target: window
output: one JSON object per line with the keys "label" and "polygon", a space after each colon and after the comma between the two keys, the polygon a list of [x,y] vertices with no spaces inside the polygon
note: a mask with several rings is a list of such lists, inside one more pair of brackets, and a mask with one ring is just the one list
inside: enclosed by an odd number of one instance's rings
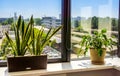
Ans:
{"label": "window", "polygon": [[[118,41],[118,19],[119,15],[118,17],[119,5],[119,0],[70,0],[72,1],[72,5],[70,6],[72,6],[71,10],[72,8],[71,15],[71,41],[72,49],[71,58],[77,58],[76,54],[80,47],[79,42],[80,44],[81,38],[82,36],[86,34],[92,34],[94,30],[98,30],[99,31],[104,28],[108,29],[107,30],[107,35],[110,37],[114,36],[115,37],[114,39],[117,43]],[[117,46],[114,46],[112,52],[109,50],[107,50],[107,56],[111,56],[111,53],[116,53],[117,49]],[[89,57],[89,53],[88,52],[86,56]],[[81,55],[80,58],[84,57],[85,56]]]}
{"label": "window", "polygon": [[[0,3],[0,11],[1,9],[0,16],[0,45],[5,47],[5,42],[3,45],[2,42],[3,38],[5,37],[4,34],[5,31],[9,31],[9,34],[11,34],[11,37],[15,37],[13,36],[12,27],[10,26],[12,23],[12,22],[16,21],[19,15],[22,15],[22,18],[27,22],[32,14],[34,17],[36,27],[39,27],[42,23],[42,25],[46,25],[45,27],[49,29],[50,26],[56,27],[62,24],[63,26],[62,33],[59,32],[52,40],[54,41],[55,38],[56,42],[54,44],[53,42],[53,47],[46,47],[46,49],[50,49],[55,50],[52,52],[50,51],[46,53],[51,54],[49,55],[49,59],[56,59],[58,58],[63,61],[70,61],[70,55],[71,55],[71,59],[76,58],[77,58],[76,52],[79,47],[79,43],[81,39],[82,35],[89,34],[87,33],[92,34],[94,30],[101,30],[102,28],[106,28],[108,31],[108,36],[110,37],[114,35],[115,37],[114,41],[119,41],[118,37],[118,33],[119,29],[117,28],[119,24],[118,25],[119,0],[27,0],[23,1],[19,0],[1,0]],[[3,49],[0,49],[0,60],[1,59],[5,56],[2,54],[9,54],[9,52],[7,52],[1,51]],[[113,50],[113,52],[116,52],[117,48],[116,45]],[[108,53],[107,56],[110,56],[110,53],[108,49]],[[9,51],[9,48],[4,48],[6,49]],[[89,53],[87,55],[89,58]],[[83,56],[79,57],[82,58],[83,58]],[[61,47],[61,51],[60,49]]]}
{"label": "window", "polygon": [[[0,3],[0,12],[1,10],[0,15],[0,46],[1,44],[0,53],[0,60],[7,56],[8,55],[10,55],[10,49],[8,43],[6,42],[4,33],[7,31],[8,31],[10,35],[14,40],[14,34],[12,26],[11,26],[13,22],[16,22],[20,14],[23,17],[21,18],[25,20],[25,22],[28,22],[31,16],[32,15],[33,15],[35,24],[35,28],[40,28],[42,24],[46,29],[49,29],[51,27],[55,28],[59,26],[61,26],[61,0],[23,0],[25,1],[17,0],[1,0]],[[61,50],[60,52],[61,45],[60,47],[61,41],[61,33],[60,31],[51,39],[52,43],[50,45],[52,46],[47,46],[44,48],[44,52],[42,53],[48,54],[48,59],[54,59],[61,58]]]}

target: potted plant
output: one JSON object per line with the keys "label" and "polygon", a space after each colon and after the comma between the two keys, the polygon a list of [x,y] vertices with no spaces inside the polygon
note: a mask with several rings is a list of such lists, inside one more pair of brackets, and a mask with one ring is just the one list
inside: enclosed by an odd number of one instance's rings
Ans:
{"label": "potted plant", "polygon": [[32,24],[33,26],[32,16],[29,23],[28,24],[24,24],[26,23],[22,20],[21,16],[19,16],[17,23],[13,24],[14,31],[15,37],[15,39],[12,39],[8,34],[8,32],[5,33],[7,39],[10,45],[12,54],[13,56],[7,58],[8,71],[10,72],[15,71],[19,71],[24,70],[28,68],[26,65],[27,61],[26,63],[25,61],[27,57],[24,57],[24,56],[28,50],[30,45],[31,45],[32,40],[31,42],[30,37],[31,37],[30,35],[32,31]]}
{"label": "potted plant", "polygon": [[[33,15],[31,18],[28,24],[25,23],[24,20],[21,19],[21,16],[19,16],[19,18],[16,25],[15,23],[14,26],[15,40],[12,39],[8,34],[9,33],[5,33],[7,39],[9,43],[11,48],[12,48],[12,52],[13,56],[12,57],[8,57],[7,60],[8,70],[9,72],[18,71],[30,70],[31,68],[31,70],[42,69],[46,69],[47,63],[47,55],[41,55],[44,47],[48,44],[51,37],[56,33],[58,32],[61,27],[59,27],[53,31],[52,32],[52,28],[49,30],[47,34],[45,32],[43,28],[42,28],[39,30],[38,30],[34,28],[34,24]],[[25,55],[27,54],[28,56]]]}
{"label": "potted plant", "polygon": [[80,49],[77,53],[78,56],[82,54],[81,53],[85,55],[88,50],[90,50],[90,56],[92,64],[104,64],[105,62],[104,63],[104,59],[106,52],[107,48],[109,48],[109,50],[112,50],[114,45],[116,44],[115,41],[111,40],[113,39],[109,37],[108,38],[106,34],[107,30],[106,29],[102,29],[101,32],[95,31],[94,32],[92,35],[85,35],[83,36],[81,41],[80,44]]}

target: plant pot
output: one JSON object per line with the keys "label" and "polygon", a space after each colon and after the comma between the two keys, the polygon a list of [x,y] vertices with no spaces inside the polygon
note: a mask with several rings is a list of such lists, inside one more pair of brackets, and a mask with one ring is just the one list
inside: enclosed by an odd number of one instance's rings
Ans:
{"label": "plant pot", "polygon": [[104,60],[106,52],[106,49],[104,47],[103,50],[102,56],[99,56],[97,51],[93,48],[90,48],[90,53],[91,63],[97,65],[103,65],[105,63]]}
{"label": "plant pot", "polygon": [[32,70],[42,69],[46,69],[47,67],[47,55],[41,55],[39,56],[28,56],[14,57],[8,57],[7,60],[8,71],[11,72],[19,71]]}

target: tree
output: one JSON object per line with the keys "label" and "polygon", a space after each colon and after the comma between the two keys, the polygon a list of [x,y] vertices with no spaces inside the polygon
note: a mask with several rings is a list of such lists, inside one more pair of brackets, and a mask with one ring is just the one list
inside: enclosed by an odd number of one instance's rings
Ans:
{"label": "tree", "polygon": [[116,26],[116,21],[114,17],[112,20],[112,26]]}
{"label": "tree", "polygon": [[8,18],[7,21],[9,25],[10,23],[10,26],[13,22],[13,18]]}
{"label": "tree", "polygon": [[113,31],[117,31],[118,29],[117,23],[117,19],[113,18],[112,19],[112,29]]}
{"label": "tree", "polygon": [[5,25],[9,25],[7,24],[11,25],[13,22],[13,18],[9,18],[0,24]]}
{"label": "tree", "polygon": [[91,23],[92,27],[90,28],[94,29],[98,29],[98,17],[94,16],[95,17],[92,17]]}
{"label": "tree", "polygon": [[5,21],[0,24],[4,25],[7,25],[8,23],[6,19]]}
{"label": "tree", "polygon": [[75,20],[75,27],[79,27],[79,21],[77,20]]}
{"label": "tree", "polygon": [[75,29],[79,32],[80,32],[84,31],[82,26],[79,26]]}
{"label": "tree", "polygon": [[39,18],[35,18],[34,20],[36,25],[41,25],[41,19]]}

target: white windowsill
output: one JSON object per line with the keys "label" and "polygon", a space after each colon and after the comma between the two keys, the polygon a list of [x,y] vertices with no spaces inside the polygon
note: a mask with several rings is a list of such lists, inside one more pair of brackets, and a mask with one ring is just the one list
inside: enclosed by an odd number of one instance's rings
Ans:
{"label": "white windowsill", "polygon": [[110,58],[106,58],[105,60],[106,64],[104,65],[92,65],[90,62],[90,60],[82,60],[74,61],[63,63],[55,63],[49,64],[47,65],[47,69],[41,70],[35,70],[27,71],[13,72],[8,73],[7,71],[7,67],[0,67],[0,76],[37,76],[44,75],[57,74],[68,73],[77,72],[86,71],[97,70],[106,69],[110,69],[114,68],[115,69],[120,70],[120,58],[112,58],[114,59]]}

